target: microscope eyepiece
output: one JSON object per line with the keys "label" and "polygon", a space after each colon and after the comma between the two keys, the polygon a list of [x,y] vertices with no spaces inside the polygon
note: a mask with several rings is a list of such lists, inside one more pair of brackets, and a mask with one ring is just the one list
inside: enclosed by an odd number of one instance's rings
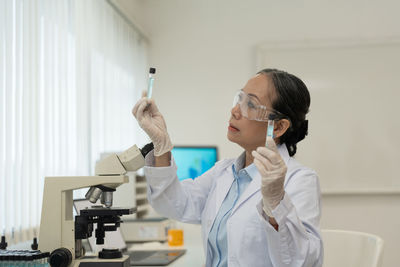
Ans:
{"label": "microscope eyepiece", "polygon": [[150,151],[154,149],[154,146],[152,142],[147,144],[140,150],[142,155],[144,156],[142,157],[146,157],[146,156]]}

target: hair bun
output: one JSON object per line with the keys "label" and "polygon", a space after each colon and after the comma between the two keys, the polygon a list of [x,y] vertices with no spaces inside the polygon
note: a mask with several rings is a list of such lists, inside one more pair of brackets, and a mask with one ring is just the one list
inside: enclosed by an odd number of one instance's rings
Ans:
{"label": "hair bun", "polygon": [[298,132],[298,138],[297,142],[298,142],[304,139],[308,134],[308,120],[303,120],[305,121],[302,121],[299,127]]}

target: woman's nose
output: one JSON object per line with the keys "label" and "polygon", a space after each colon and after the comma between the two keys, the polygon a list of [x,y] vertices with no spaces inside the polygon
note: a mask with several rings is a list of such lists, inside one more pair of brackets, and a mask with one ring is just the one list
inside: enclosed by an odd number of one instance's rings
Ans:
{"label": "woman's nose", "polygon": [[241,115],[240,107],[239,104],[236,104],[231,110],[231,112],[232,116],[236,119],[240,119]]}

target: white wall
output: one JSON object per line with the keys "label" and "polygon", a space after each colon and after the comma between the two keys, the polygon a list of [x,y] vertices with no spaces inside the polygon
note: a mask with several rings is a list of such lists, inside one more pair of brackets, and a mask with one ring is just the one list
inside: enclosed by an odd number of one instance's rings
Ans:
{"label": "white wall", "polygon": [[173,0],[157,1],[159,0],[131,1],[118,0],[134,18],[137,23],[147,32],[151,39],[150,64],[157,68],[157,74],[154,92],[154,96],[166,119],[173,142],[177,144],[219,144],[222,158],[236,156],[240,150],[226,140],[227,122],[234,92],[242,87],[251,75],[256,72],[255,57],[255,46],[269,41],[346,38],[390,36],[400,34],[400,20],[397,12],[400,8],[400,2],[394,1],[367,3],[363,1],[336,1],[332,2],[310,1],[251,1],[207,0],[203,1]]}
{"label": "white wall", "polygon": [[308,86],[311,96],[311,111],[308,116],[309,122],[309,136],[299,144],[298,151],[296,158],[307,166],[312,166],[320,176],[321,185],[324,190],[335,191],[390,191],[397,190],[400,194],[400,183],[397,172],[399,159],[397,155],[400,144],[400,123],[391,123],[398,121],[398,100],[400,96],[398,77],[398,72],[400,68],[400,40],[386,39],[380,38],[379,41],[373,40],[337,40],[329,42],[315,42],[310,40],[305,43],[288,42],[266,46],[261,46],[258,50],[259,67],[270,65],[298,74]]}
{"label": "white wall", "polygon": [[[206,0],[199,1],[187,0],[114,0],[147,33],[151,41],[150,52],[150,64],[157,68],[154,96],[166,119],[171,138],[175,144],[215,144],[219,146],[221,158],[237,156],[241,150],[237,145],[229,143],[226,138],[227,124],[234,92],[242,87],[256,71],[256,46],[270,42],[336,39],[377,39],[381,37],[400,36],[399,1],[316,1]],[[385,252],[384,267],[393,267],[399,265],[395,247],[398,237],[389,233],[399,232],[395,225],[400,225],[399,212],[399,205],[389,205],[394,197],[399,204],[398,195],[388,197],[383,195],[379,198],[368,195],[324,196],[324,210],[322,224],[324,228],[340,228],[365,231],[379,234],[386,239],[388,247]],[[377,162],[377,168],[385,165],[381,162]],[[397,123],[383,119],[383,123]],[[366,211],[366,202],[372,208]],[[311,134],[307,144],[312,143]],[[365,216],[353,216],[360,213]]]}

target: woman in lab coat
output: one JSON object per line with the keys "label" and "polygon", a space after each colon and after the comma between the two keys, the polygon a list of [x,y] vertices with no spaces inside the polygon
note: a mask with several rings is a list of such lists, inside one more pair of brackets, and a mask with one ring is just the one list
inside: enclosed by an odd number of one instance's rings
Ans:
{"label": "woman in lab coat", "polygon": [[[299,163],[293,157],[296,152],[296,144],[307,136],[308,122],[305,117],[310,105],[310,96],[306,86],[299,78],[286,72],[273,69],[264,69],[250,79],[241,91],[237,93],[231,113],[227,135],[229,140],[241,146],[245,150],[238,158],[221,160],[211,169],[197,178],[179,181],[177,177],[177,167],[170,152],[172,147],[165,122],[154,101],[145,97],[139,100],[133,110],[133,114],[154,143],[154,151],[146,155],[146,164],[144,170],[148,185],[148,198],[154,209],[162,215],[184,222],[201,224],[204,249],[206,254],[206,266],[214,267],[239,266],[247,267],[268,266],[322,266],[323,246],[319,228],[321,210],[320,191],[317,173]],[[273,137],[266,138],[268,119],[274,121]]]}

